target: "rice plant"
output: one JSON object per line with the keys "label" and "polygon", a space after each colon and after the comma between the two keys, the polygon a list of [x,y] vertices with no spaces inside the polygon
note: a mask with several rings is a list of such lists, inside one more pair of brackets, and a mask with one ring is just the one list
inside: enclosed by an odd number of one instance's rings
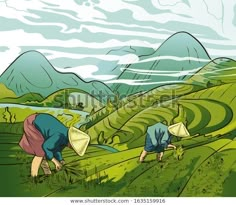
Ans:
{"label": "rice plant", "polygon": [[175,149],[173,153],[174,158],[178,160],[182,160],[182,158],[183,160],[184,150],[182,146],[178,146],[180,147],[177,147],[176,151]]}

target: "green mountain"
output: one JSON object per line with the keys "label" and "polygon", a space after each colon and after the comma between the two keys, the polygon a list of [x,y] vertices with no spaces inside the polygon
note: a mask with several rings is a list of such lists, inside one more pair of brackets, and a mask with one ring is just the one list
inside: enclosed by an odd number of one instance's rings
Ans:
{"label": "green mountain", "polygon": [[[23,131],[21,124],[0,123],[0,149],[2,153],[1,167],[0,171],[9,186],[3,188],[2,196],[26,196],[30,193],[24,190],[30,189],[31,196],[72,197],[82,196],[111,197],[189,197],[236,196],[235,186],[236,168],[236,134],[235,130],[236,124],[236,96],[235,92],[236,86],[234,77],[236,73],[235,66],[235,61],[224,58],[214,60],[200,70],[185,83],[161,86],[140,95],[136,95],[124,102],[117,103],[117,107],[113,106],[107,107],[107,113],[102,109],[87,118],[96,122],[84,130],[91,136],[91,142],[84,156],[79,158],[73,150],[66,148],[61,152],[66,162],[65,168],[48,177],[40,175],[35,183],[29,177],[30,167],[25,165],[32,163],[31,157],[20,150],[18,143]],[[169,125],[179,120],[185,122],[191,135],[190,139],[172,137],[172,143],[178,147],[176,151],[169,149],[165,151],[162,163],[156,161],[156,153],[150,153],[145,159],[145,163],[138,163],[139,157],[144,145],[147,127],[159,122]],[[51,103],[55,96],[50,96],[47,101]],[[218,82],[217,76],[222,76],[222,82]],[[54,94],[61,95],[60,91]],[[105,117],[101,118],[104,113]]]}
{"label": "green mountain", "polygon": [[[31,92],[40,94],[45,97],[58,90],[68,88],[76,88],[87,92],[93,95],[99,95],[100,92],[106,95],[112,93],[110,89],[104,84],[98,81],[94,81],[86,82],[73,73],[64,73],[58,72],[42,54],[36,51],[28,51],[19,56],[6,70],[0,77],[0,83],[2,83],[7,87],[15,92],[17,96],[20,96]],[[105,101],[107,99],[101,99]]]}
{"label": "green mountain", "polygon": [[[153,48],[146,47],[130,46],[126,46],[119,48],[110,50],[107,54],[108,55],[112,55],[119,56],[123,57],[123,61],[135,61],[135,57],[137,56],[140,60],[143,60],[148,56],[152,55],[155,51]],[[115,61],[101,61],[97,66],[100,68],[99,71],[98,71],[93,74],[101,75],[105,75],[109,73],[110,75],[114,75],[119,76],[121,73],[122,68],[127,67],[130,65],[128,64],[120,64],[123,62]],[[112,85],[113,84],[108,84],[108,86]]]}
{"label": "green mountain", "polygon": [[234,92],[236,80],[235,76],[236,72],[236,61],[228,58],[218,58],[211,61],[183,83],[161,86],[136,96],[127,101],[121,100],[118,105],[118,108],[113,110],[109,115],[103,115],[102,110],[97,113],[92,117],[93,121],[88,123],[87,130],[90,135],[95,137],[92,141],[101,143],[101,133],[104,132],[103,142],[113,146],[119,149],[125,149],[140,146],[144,143],[143,140],[147,127],[159,121],[164,121],[169,124],[178,119],[186,123],[192,135],[205,135],[212,136],[227,135],[232,137],[235,133],[234,128],[235,124],[236,108],[234,103],[236,98]]}
{"label": "green mountain", "polygon": [[201,85],[203,85],[209,87],[216,85],[220,85],[224,83],[235,83],[236,81],[235,75],[236,73],[236,61],[232,59],[226,58],[218,58],[213,60],[192,76],[188,81],[190,83]]}
{"label": "green mountain", "polygon": [[[188,79],[196,72],[202,67],[206,65],[210,61],[210,57],[205,49],[197,39],[190,34],[185,32],[180,32],[173,35],[166,40],[153,54],[145,56],[145,58],[141,59],[139,63],[135,63],[124,67],[126,67],[117,79],[118,79],[118,82],[114,83],[111,87],[114,91],[118,91],[120,93],[133,94],[142,91],[147,91],[151,89],[159,86],[165,84],[176,82],[180,82]],[[125,80],[130,80],[133,82],[132,85],[126,83]]]}

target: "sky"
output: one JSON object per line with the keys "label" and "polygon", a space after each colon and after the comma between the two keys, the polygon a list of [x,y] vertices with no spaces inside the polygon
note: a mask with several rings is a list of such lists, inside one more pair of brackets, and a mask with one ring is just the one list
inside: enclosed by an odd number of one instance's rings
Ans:
{"label": "sky", "polygon": [[97,75],[100,68],[98,66],[99,62],[104,61],[123,63],[128,63],[131,61],[139,61],[138,57],[134,55],[123,56],[109,55],[108,52],[116,47],[131,46],[151,47],[157,49],[163,41],[173,34],[179,31],[187,31],[196,37],[204,46],[212,58],[223,57],[228,57],[236,59],[236,0],[16,0],[0,0],[0,74],[9,66],[12,61],[25,51],[32,50],[36,50],[44,54],[56,69],[60,71],[71,71],[76,73],[84,79],[97,79],[103,81],[112,80],[116,76],[108,74]]}

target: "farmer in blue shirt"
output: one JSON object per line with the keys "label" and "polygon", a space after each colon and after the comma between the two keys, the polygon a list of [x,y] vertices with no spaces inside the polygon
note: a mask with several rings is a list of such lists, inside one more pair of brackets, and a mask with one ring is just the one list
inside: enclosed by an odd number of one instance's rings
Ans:
{"label": "farmer in blue shirt", "polygon": [[157,154],[157,161],[161,161],[164,154],[164,150],[168,148],[172,148],[176,149],[176,147],[175,146],[171,144],[171,137],[174,136],[185,137],[189,136],[189,134],[186,128],[183,123],[177,123],[173,125],[169,126],[169,127],[161,123],[158,123],[148,127],[147,132],[144,150],[142,152],[139,159],[140,162],[143,162],[149,151],[150,152],[156,152]]}
{"label": "farmer in blue shirt", "polygon": [[80,156],[84,155],[90,139],[88,135],[77,129],[72,127],[68,128],[56,118],[49,114],[35,114],[26,118],[24,122],[24,134],[19,144],[23,150],[30,154],[34,155],[34,157],[31,166],[31,175],[37,177],[40,164],[45,174],[51,174],[51,171],[47,162],[47,160],[51,160],[54,163],[56,170],[60,170],[64,162],[61,152],[67,146],[73,149]]}

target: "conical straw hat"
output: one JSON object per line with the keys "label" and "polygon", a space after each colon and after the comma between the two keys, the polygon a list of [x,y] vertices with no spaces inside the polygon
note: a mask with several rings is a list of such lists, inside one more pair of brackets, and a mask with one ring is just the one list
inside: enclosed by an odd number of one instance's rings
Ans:
{"label": "conical straw hat", "polygon": [[190,135],[187,129],[183,123],[181,122],[174,124],[168,127],[169,132],[173,135],[179,137],[190,137]]}
{"label": "conical straw hat", "polygon": [[69,137],[69,141],[71,145],[74,150],[78,155],[83,156],[88,146],[90,139],[89,135],[88,135],[85,133],[76,128],[70,126],[68,136]]}

